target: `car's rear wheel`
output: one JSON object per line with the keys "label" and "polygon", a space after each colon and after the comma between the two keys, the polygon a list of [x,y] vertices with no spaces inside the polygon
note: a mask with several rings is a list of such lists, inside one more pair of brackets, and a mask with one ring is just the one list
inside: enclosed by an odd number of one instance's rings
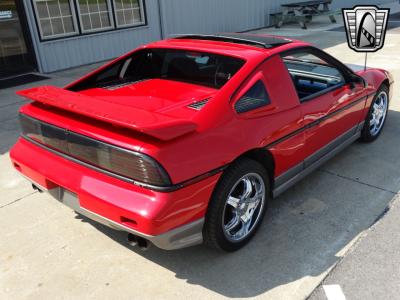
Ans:
{"label": "car's rear wheel", "polygon": [[371,142],[375,140],[380,134],[382,130],[386,120],[388,110],[389,100],[388,93],[388,89],[386,85],[382,85],[378,91],[377,91],[376,95],[373,100],[368,114],[366,118],[364,126],[361,133],[361,141],[366,142]]}
{"label": "car's rear wheel", "polygon": [[269,179],[268,174],[263,166],[259,163],[250,159],[244,158],[237,161],[226,170],[222,176],[212,196],[206,216],[206,220],[203,232],[205,243],[209,246],[227,251],[235,251],[247,244],[253,236],[261,223],[266,210],[267,202],[269,195]]}

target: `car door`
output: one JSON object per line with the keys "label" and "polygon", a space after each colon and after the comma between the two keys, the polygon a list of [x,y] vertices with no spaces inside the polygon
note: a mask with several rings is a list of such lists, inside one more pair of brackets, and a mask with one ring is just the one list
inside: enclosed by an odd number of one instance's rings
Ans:
{"label": "car door", "polygon": [[248,136],[256,139],[251,142],[252,146],[256,144],[268,150],[274,158],[275,166],[275,187],[285,182],[292,175],[302,167],[303,161],[307,154],[303,153],[305,142],[305,133],[302,127],[303,118],[298,99],[290,77],[287,72],[286,68],[278,54],[268,59],[258,67],[254,71],[242,85],[232,99],[233,108],[237,114],[237,117],[241,120],[240,127],[246,132],[252,133]]}
{"label": "car door", "polygon": [[360,128],[360,124],[366,99],[364,86],[362,81],[356,83],[351,81],[350,75],[343,65],[325,53],[312,47],[306,47],[285,53],[281,56],[291,77],[299,98],[300,104],[303,115],[303,125],[306,129],[306,146],[304,150],[307,157],[304,162],[305,168],[312,164],[329,152],[355,135]]}

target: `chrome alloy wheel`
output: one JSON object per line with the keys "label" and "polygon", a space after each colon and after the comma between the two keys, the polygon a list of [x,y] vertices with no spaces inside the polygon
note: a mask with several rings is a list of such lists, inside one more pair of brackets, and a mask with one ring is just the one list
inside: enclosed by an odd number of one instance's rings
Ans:
{"label": "chrome alloy wheel", "polygon": [[381,91],[372,105],[373,105],[369,124],[370,126],[369,131],[370,129],[370,134],[373,136],[377,135],[380,131],[384,123],[387,114],[388,106],[388,97],[386,92],[385,91]]}
{"label": "chrome alloy wheel", "polygon": [[223,230],[227,239],[234,242],[239,242],[248,236],[256,226],[262,214],[265,203],[265,192],[266,190],[264,181],[262,177],[256,173],[249,173],[238,180],[234,185],[229,194],[225,204],[222,218]]}

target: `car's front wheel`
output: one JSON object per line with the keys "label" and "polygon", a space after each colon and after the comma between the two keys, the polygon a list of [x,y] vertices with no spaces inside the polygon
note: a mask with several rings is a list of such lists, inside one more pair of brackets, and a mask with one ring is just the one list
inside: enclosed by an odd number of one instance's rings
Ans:
{"label": "car's front wheel", "polygon": [[388,110],[389,102],[389,96],[388,98],[389,93],[388,89],[386,85],[382,85],[376,94],[371,104],[371,106],[363,127],[361,134],[361,141],[366,142],[371,142],[375,140],[380,134],[382,130],[385,123]]}
{"label": "car's front wheel", "polygon": [[247,244],[258,228],[266,211],[267,201],[269,197],[269,179],[268,174],[263,166],[259,163],[250,159],[244,158],[237,161],[226,170],[222,176],[214,192],[207,211],[203,234],[205,243],[209,246],[227,251],[235,251]]}

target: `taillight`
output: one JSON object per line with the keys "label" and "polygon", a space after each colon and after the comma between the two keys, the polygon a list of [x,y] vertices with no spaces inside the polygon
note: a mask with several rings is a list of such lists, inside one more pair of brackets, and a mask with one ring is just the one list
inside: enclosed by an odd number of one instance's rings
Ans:
{"label": "taillight", "polygon": [[134,181],[161,187],[171,185],[170,179],[164,168],[155,160],[147,155],[101,142],[83,135],[78,134],[37,120],[21,114],[20,120],[23,136],[36,142],[74,158],[85,163]]}
{"label": "taillight", "polygon": [[22,133],[23,135],[32,139],[39,142],[43,142],[43,136],[41,132],[40,123],[34,120],[30,119],[29,119],[23,115],[20,115],[20,122]]}

